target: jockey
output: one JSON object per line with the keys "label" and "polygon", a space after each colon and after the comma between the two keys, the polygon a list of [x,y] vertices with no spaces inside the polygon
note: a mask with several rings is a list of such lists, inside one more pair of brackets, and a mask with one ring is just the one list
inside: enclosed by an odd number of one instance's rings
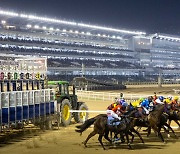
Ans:
{"label": "jockey", "polygon": [[165,106],[165,112],[168,114],[170,114],[171,104],[171,97],[166,97],[168,98],[165,98],[163,102],[164,102]]}
{"label": "jockey", "polygon": [[142,102],[140,105],[144,110],[146,114],[149,114],[149,110],[150,112],[153,106],[151,106],[151,105],[153,98],[154,97],[150,96],[148,98],[143,101]]}
{"label": "jockey", "polygon": [[139,98],[139,99],[131,103],[131,104],[133,108],[137,108],[144,100],[144,98]]}
{"label": "jockey", "polygon": [[119,110],[121,106],[122,105],[120,105],[116,103],[114,103],[110,104],[107,108],[107,112],[106,110],[107,116],[113,116],[111,117],[115,118],[119,120],[121,120],[121,119],[116,112],[118,111],[116,110]]}
{"label": "jockey", "polygon": [[159,98],[157,98],[154,102],[155,105],[162,104],[164,104],[163,100],[164,102],[164,97],[163,96],[159,96]]}
{"label": "jockey", "polygon": [[154,92],[153,101],[154,103],[157,98],[158,100],[157,94],[156,96],[156,92]]}
{"label": "jockey", "polygon": [[179,106],[178,101],[179,97],[177,96],[175,96],[171,102],[171,108],[172,110],[176,110]]}

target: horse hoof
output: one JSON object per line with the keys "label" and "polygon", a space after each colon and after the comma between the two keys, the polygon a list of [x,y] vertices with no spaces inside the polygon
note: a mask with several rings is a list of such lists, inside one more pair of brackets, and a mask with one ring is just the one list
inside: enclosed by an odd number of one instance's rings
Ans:
{"label": "horse hoof", "polygon": [[167,138],[170,138],[170,134],[166,135],[169,137]]}
{"label": "horse hoof", "polygon": [[165,141],[162,143],[167,144],[167,142]]}

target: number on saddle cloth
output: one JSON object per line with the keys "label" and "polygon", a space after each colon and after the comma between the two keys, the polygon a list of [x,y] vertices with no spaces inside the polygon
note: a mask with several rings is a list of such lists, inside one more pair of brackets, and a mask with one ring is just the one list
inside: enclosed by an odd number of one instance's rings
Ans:
{"label": "number on saddle cloth", "polygon": [[110,116],[108,116],[107,124],[111,126],[116,126],[120,124],[120,121],[117,121],[114,117]]}

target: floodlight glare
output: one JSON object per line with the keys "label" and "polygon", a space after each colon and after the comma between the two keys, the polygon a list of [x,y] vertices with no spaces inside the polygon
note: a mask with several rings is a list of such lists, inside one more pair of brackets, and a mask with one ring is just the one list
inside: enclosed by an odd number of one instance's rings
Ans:
{"label": "floodlight glare", "polygon": [[39,25],[35,25],[34,28],[37,29],[39,28]]}
{"label": "floodlight glare", "polygon": [[25,18],[27,18],[29,16],[25,14],[20,14],[20,17]]}
{"label": "floodlight glare", "polygon": [[162,35],[158,35],[159,37],[169,40],[179,40],[180,42],[180,38],[168,36]]}
{"label": "floodlight glare", "polygon": [[16,13],[7,11],[0,10],[0,14],[10,16],[18,16],[20,14]]}
{"label": "floodlight glare", "polygon": [[31,28],[33,26],[29,24],[25,26],[28,28]]}
{"label": "floodlight glare", "polygon": [[54,28],[52,27],[50,27],[49,30],[54,30]]}
{"label": "floodlight glare", "polygon": [[124,30],[120,29],[110,28],[102,26],[91,25],[89,24],[79,23],[73,22],[62,20],[50,18],[38,16],[25,14],[20,14],[13,12],[6,11],[0,10],[0,14],[10,16],[12,16],[24,18],[35,20],[38,20],[48,22],[63,24],[69,25],[73,25],[75,26],[89,28],[99,30],[109,31],[113,32],[124,33],[134,35],[143,35],[147,34],[145,32],[135,31]]}
{"label": "floodlight glare", "polygon": [[48,28],[45,26],[42,27],[44,30]]}
{"label": "floodlight glare", "polygon": [[1,21],[2,24],[6,24],[6,21],[4,20]]}

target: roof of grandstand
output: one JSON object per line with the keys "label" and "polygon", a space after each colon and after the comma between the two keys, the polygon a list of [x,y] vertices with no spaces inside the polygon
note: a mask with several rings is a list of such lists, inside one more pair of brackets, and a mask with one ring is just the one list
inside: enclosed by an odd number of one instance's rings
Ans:
{"label": "roof of grandstand", "polygon": [[[0,9],[0,15],[2,19],[3,22],[10,21],[12,22],[10,23],[15,23],[16,25],[18,24],[18,20],[24,19],[22,24],[26,25],[27,27],[31,28],[32,26],[37,29],[41,29],[45,30],[46,29],[55,30],[55,31],[64,27],[65,25],[67,28],[71,28],[73,27],[72,31],[74,31],[75,29],[75,33],[80,33],[76,30],[78,29],[80,29],[86,31],[90,31],[85,33],[88,35],[91,35],[91,32],[96,33],[101,32],[99,31],[106,33],[106,32],[114,34],[117,34],[122,36],[135,35],[144,35],[147,33],[140,31],[126,30],[124,29],[114,28],[102,26],[95,25],[83,23],[79,23],[77,22],[64,20],[42,16],[38,16],[34,14],[19,13],[11,11]],[[38,23],[42,25],[43,26],[37,25],[37,21],[38,21]],[[105,37],[106,34],[99,34],[101,35]],[[55,27],[50,27],[53,25]],[[14,25],[9,25],[12,26]],[[65,28],[64,30],[66,30]]]}

